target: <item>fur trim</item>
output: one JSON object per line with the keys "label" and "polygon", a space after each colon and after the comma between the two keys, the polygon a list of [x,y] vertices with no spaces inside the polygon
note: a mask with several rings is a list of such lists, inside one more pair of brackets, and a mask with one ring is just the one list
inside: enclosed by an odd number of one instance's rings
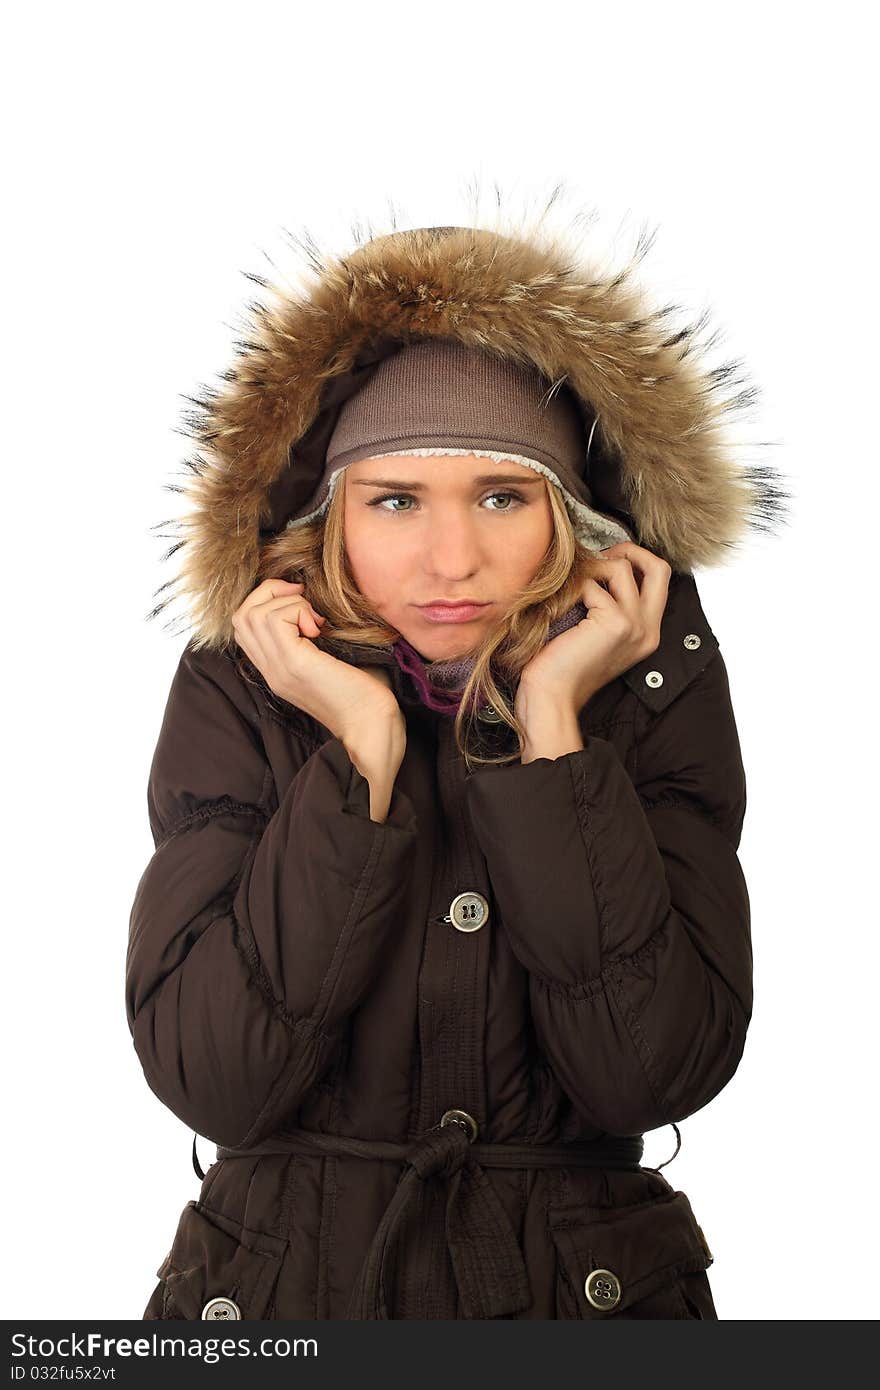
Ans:
{"label": "fur trim", "polygon": [[708,367],[708,344],[699,341],[707,315],[676,329],[668,321],[677,305],[647,309],[631,277],[651,244],[643,235],[623,269],[603,272],[567,239],[571,231],[549,233],[539,220],[525,228],[475,226],[407,229],[372,238],[348,256],[321,255],[310,241],[305,250],[316,280],[308,289],[294,290],[248,275],[269,294],[269,302],[250,304],[247,331],[232,366],[195,399],[184,430],[199,445],[184,486],[165,485],[186,497],[191,511],[169,524],[179,538],[162,558],[181,552],[180,573],[154,592],[170,590],[147,617],[154,618],[177,598],[184,600],[195,646],[225,647],[232,639],[231,616],[256,583],[270,489],[288,465],[291,446],[301,439],[318,414],[325,385],[352,367],[359,349],[380,335],[406,341],[415,336],[449,336],[535,366],[554,383],[564,381],[598,416],[598,436],[635,539],[683,572],[725,561],[749,531],[770,532],[787,519],[781,474],[764,462],[747,466],[723,426],[757,401],[758,389],[745,383],[738,360]]}

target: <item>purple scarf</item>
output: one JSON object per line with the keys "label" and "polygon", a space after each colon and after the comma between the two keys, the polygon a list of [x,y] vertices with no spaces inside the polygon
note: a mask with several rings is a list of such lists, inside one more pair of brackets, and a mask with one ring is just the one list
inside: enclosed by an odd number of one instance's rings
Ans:
{"label": "purple scarf", "polygon": [[[393,643],[392,650],[400,668],[411,677],[423,704],[437,712],[455,715],[461,703],[461,694],[473,668],[474,658],[470,657],[426,662],[419,652],[402,635]],[[579,601],[549,627],[547,642],[587,617],[587,608]]]}

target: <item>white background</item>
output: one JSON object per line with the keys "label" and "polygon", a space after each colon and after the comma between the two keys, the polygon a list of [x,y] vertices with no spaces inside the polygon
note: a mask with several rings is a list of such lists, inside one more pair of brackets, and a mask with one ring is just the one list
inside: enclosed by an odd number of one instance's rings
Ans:
{"label": "white background", "polygon": [[[189,4],[172,5],[29,4],[7,19],[2,94],[6,151],[3,235],[5,756],[4,1191],[3,1313],[5,1318],[140,1318],[185,1201],[198,1194],[187,1129],[148,1090],[126,1028],[123,981],[129,907],[152,848],[145,807],[148,766],[184,637],[144,618],[174,568],[153,528],[181,505],[163,484],[180,479],[191,442],[177,432],[190,394],[228,364],[236,316],[257,291],[241,272],[268,275],[289,256],[285,232],[310,232],[326,250],[349,251],[357,219],[376,234],[399,227],[468,220],[468,188],[478,184],[490,215],[495,182],[513,209],[539,204],[562,181],[570,208],[599,211],[597,243],[623,253],[644,223],[658,232],[639,276],[655,298],[706,309],[763,394],[753,431],[797,495],[781,535],[752,539],[733,563],[696,575],[705,610],[726,657],[748,778],[748,808],[741,852],[754,912],[755,1008],[744,1059],[726,1090],[681,1126],[684,1147],[663,1175],[687,1192],[716,1258],[709,1275],[722,1320],[873,1318],[876,1314],[876,719],[875,614],[877,227],[870,196],[876,129],[868,6],[616,4],[598,11],[553,0],[518,11],[508,4],[328,6]],[[671,1128],[647,1136],[645,1162],[659,1164],[675,1147]]]}

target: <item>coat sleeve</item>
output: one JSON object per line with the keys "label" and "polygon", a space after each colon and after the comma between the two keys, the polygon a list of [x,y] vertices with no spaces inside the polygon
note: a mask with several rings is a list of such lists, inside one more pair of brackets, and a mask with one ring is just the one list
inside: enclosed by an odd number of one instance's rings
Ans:
{"label": "coat sleeve", "polygon": [[746,806],[745,778],[724,660],[717,649],[709,663],[661,713],[652,713],[637,745],[636,775],[631,778],[613,744],[599,736],[585,735],[584,748],[559,757],[478,770],[468,780],[469,809],[512,948],[527,970],[536,1038],[567,1094],[591,1123],[613,1134],[637,1134],[684,1118],[709,1102],[729,1082],[741,1058],[752,1007],[752,958],[749,897],[737,853]]}
{"label": "coat sleeve", "polygon": [[288,1121],[332,1060],[347,1019],[369,988],[398,925],[417,833],[414,807],[396,783],[385,823],[369,817],[369,786],[335,736],[313,751],[302,750],[302,764],[278,802],[252,697],[228,657],[194,652],[188,644],[173,679],[149,776],[148,805],[155,850],[138,884],[130,918],[125,987],[128,1024],[147,1082],[159,1098],[195,1132],[227,1146],[254,1144]]}

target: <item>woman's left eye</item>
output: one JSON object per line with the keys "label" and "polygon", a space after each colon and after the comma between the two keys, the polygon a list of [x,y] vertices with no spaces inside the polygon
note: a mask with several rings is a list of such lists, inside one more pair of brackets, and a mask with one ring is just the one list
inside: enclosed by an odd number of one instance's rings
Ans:
{"label": "woman's left eye", "polygon": [[[516,502],[522,502],[525,500],[522,495],[516,492],[495,492],[487,495],[491,497],[499,497],[512,499]],[[500,510],[512,510],[508,507],[502,508]]]}
{"label": "woman's left eye", "polygon": [[[413,494],[401,493],[399,494],[385,494],[372,499],[367,505],[377,507],[386,502],[403,500],[404,501],[413,502],[417,500]],[[481,500],[485,501],[489,497],[511,499],[517,505],[525,502],[523,495],[515,491],[497,491],[488,494]],[[503,507],[493,507],[492,510],[506,511],[515,509],[509,506]],[[391,508],[390,511],[397,511],[397,508]]]}

